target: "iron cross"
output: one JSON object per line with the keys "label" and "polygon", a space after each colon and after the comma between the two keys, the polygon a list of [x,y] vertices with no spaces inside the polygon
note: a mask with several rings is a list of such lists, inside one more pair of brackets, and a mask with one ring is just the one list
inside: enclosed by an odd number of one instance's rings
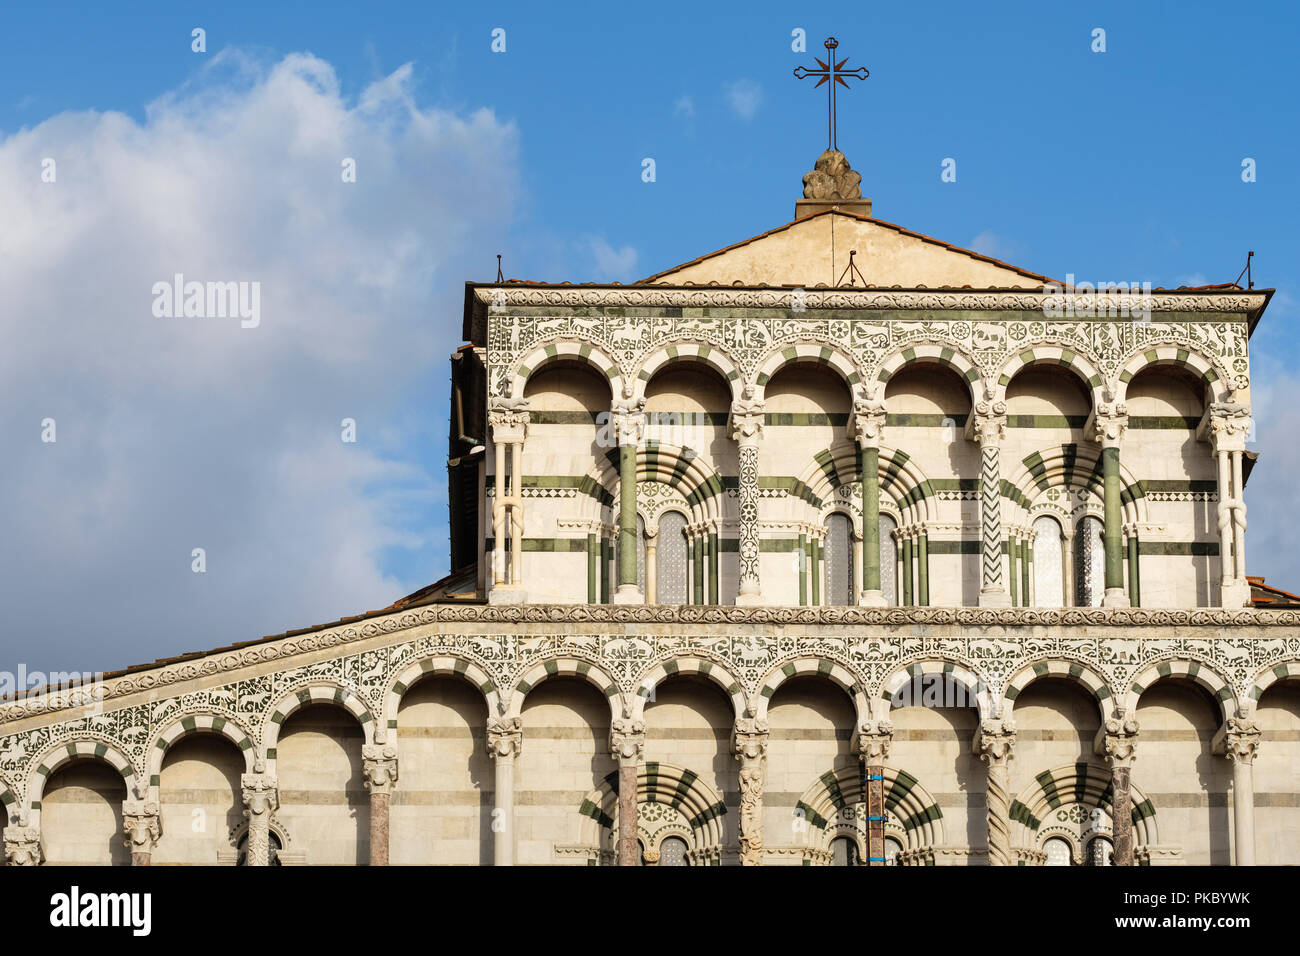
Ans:
{"label": "iron cross", "polygon": [[794,77],[801,79],[813,76],[820,78],[814,89],[829,82],[828,95],[828,121],[829,149],[837,149],[836,120],[836,84],[850,88],[845,78],[850,76],[864,81],[870,74],[864,66],[853,70],[845,70],[844,65],[847,61],[847,57],[837,63],[834,59],[834,52],[839,44],[833,36],[825,40],[824,45],[828,53],[827,62],[822,62],[819,58],[815,58],[820,70],[811,70],[801,66],[794,69]]}

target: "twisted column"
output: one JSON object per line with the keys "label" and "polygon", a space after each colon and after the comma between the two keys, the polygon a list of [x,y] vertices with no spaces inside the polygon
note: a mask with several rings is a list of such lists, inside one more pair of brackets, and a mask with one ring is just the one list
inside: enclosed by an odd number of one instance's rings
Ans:
{"label": "twisted column", "polygon": [[740,523],[739,534],[739,586],[736,605],[761,605],[763,601],[760,583],[759,567],[760,563],[758,485],[758,445],[762,436],[763,422],[763,404],[753,399],[752,386],[746,386],[743,398],[733,403],[730,412],[730,435],[738,444],[739,473],[738,502]]}
{"label": "twisted column", "polygon": [[1218,500],[1217,519],[1221,568],[1221,604],[1225,607],[1242,607],[1250,604],[1250,585],[1246,578],[1244,542],[1246,507],[1243,494],[1242,456],[1251,421],[1249,406],[1234,402],[1212,403],[1203,426],[1202,436],[1212,441],[1217,461],[1217,486]]}
{"label": "twisted column", "polygon": [[855,391],[853,411],[850,427],[858,446],[859,458],[859,473],[863,496],[862,513],[863,533],[862,588],[858,604],[873,607],[882,607],[888,605],[881,588],[879,505],[880,505],[879,448],[886,420],[885,402],[876,399],[877,391],[859,385]]}
{"label": "twisted column", "polygon": [[888,755],[892,743],[893,725],[889,720],[870,720],[860,728],[858,734],[859,755],[862,762],[867,786],[867,808],[866,833],[867,866],[884,866],[886,862],[884,840],[885,811],[883,761]]}
{"label": "twisted column", "polygon": [[1104,748],[1112,777],[1113,866],[1133,866],[1134,856],[1131,786],[1130,777],[1132,764],[1135,759],[1139,728],[1135,718],[1121,713],[1105,722]]}
{"label": "twisted column", "polygon": [[370,809],[369,861],[371,866],[387,866],[389,862],[390,834],[390,797],[392,789],[398,778],[398,762],[396,748],[391,744],[363,745],[363,782],[369,793]]}
{"label": "twisted column", "polygon": [[740,807],[739,836],[741,865],[746,866],[762,865],[763,860],[763,835],[762,824],[765,759],[768,747],[768,726],[765,722],[750,718],[741,718],[736,721],[733,733],[733,747],[735,758],[739,761]]}
{"label": "twisted column", "polygon": [[515,864],[515,848],[516,842],[514,822],[515,798],[515,769],[522,746],[522,721],[518,716],[509,718],[489,717],[487,728],[487,749],[494,761],[494,794],[495,804],[492,827],[494,834],[494,853],[493,862],[495,866],[511,866]]}
{"label": "twisted column", "polygon": [[987,766],[987,786],[986,793],[989,866],[1013,866],[1010,827],[1010,800],[1008,764],[1013,755],[1015,740],[1015,727],[1009,719],[986,719],[981,721],[976,740],[977,751]]}
{"label": "twisted column", "polygon": [[131,850],[131,866],[150,866],[152,852],[161,835],[161,827],[159,806],[156,802],[137,799],[126,799],[122,805],[124,845]]}
{"label": "twisted column", "polygon": [[634,401],[628,400],[615,403],[611,416],[618,442],[619,480],[619,522],[617,576],[618,583],[613,598],[614,604],[638,604],[646,602],[638,583],[637,566],[637,543],[636,480],[637,448],[641,439],[645,423],[644,400]]}
{"label": "twisted column", "polygon": [[1227,722],[1226,753],[1233,765],[1233,789],[1235,866],[1255,866],[1253,763],[1261,737],[1258,725],[1254,721],[1244,718],[1229,718]]}
{"label": "twisted column", "polygon": [[980,502],[982,564],[980,606],[1010,606],[1010,597],[1003,582],[1001,507],[1000,446],[1006,435],[1006,403],[1001,401],[993,402],[985,400],[977,403],[969,424],[973,435],[981,449]]}
{"label": "twisted column", "polygon": [[639,861],[637,834],[638,820],[638,809],[639,766],[643,756],[645,739],[643,721],[624,718],[618,718],[612,721],[609,739],[612,754],[618,763],[618,808],[619,834],[617,852],[618,866],[637,866]]}
{"label": "twisted column", "polygon": [[275,776],[263,772],[241,774],[241,788],[245,815],[248,819],[246,862],[248,866],[269,866],[270,818],[278,806],[278,782]]}

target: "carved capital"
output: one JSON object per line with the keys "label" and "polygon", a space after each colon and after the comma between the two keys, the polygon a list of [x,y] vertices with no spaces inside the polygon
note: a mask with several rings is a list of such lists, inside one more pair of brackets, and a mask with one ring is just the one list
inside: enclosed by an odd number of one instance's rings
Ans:
{"label": "carved capital", "polygon": [[3,829],[5,860],[9,866],[32,866],[39,865],[44,861],[39,829],[29,826],[8,826]]}
{"label": "carved capital", "polygon": [[250,825],[253,818],[266,818],[278,808],[278,782],[275,776],[265,773],[241,774],[241,791],[246,815],[250,817]]}
{"label": "carved capital", "polygon": [[1118,715],[1105,721],[1104,751],[1112,769],[1130,767],[1135,759],[1139,733],[1138,723],[1132,715]]}
{"label": "carved capital", "polygon": [[122,803],[124,845],[134,853],[150,854],[161,835],[160,809],[157,802],[129,798]]}
{"label": "carved capital", "polygon": [[1010,719],[991,718],[982,720],[976,736],[976,749],[982,760],[992,765],[1004,763],[1013,756],[1016,737],[1016,728]]}
{"label": "carved capital", "polygon": [[398,778],[398,760],[396,748],[393,744],[363,745],[362,753],[364,786],[373,793],[389,793]]}
{"label": "carved capital", "polygon": [[1118,448],[1128,427],[1128,417],[1125,403],[1112,402],[1099,404],[1092,417],[1092,427],[1090,437],[1104,448]]}
{"label": "carved capital", "polygon": [[644,409],[645,403],[644,399],[635,400],[623,399],[615,402],[611,410],[611,422],[618,445],[637,445],[643,436],[646,420]]}
{"label": "carved capital", "polygon": [[733,402],[730,410],[729,431],[730,437],[742,447],[750,446],[755,448],[762,437],[764,404],[752,398],[746,397]]}
{"label": "carved capital", "polygon": [[493,716],[488,718],[487,731],[487,745],[489,754],[495,758],[514,758],[520,754],[522,747],[522,722],[520,717],[505,718]]}
{"label": "carved capital", "polygon": [[1227,731],[1225,737],[1226,756],[1233,762],[1252,763],[1256,755],[1261,737],[1260,727],[1254,721],[1247,718],[1231,717],[1227,719]]}
{"label": "carved capital", "polygon": [[858,747],[861,758],[868,766],[881,764],[889,755],[894,729],[892,722],[886,719],[866,721],[858,730]]}
{"label": "carved capital", "polygon": [[645,741],[644,732],[645,726],[643,721],[624,718],[616,718],[611,725],[609,740],[612,755],[618,760],[620,766],[635,765],[641,761],[643,755]]}
{"label": "carved capital", "polygon": [[488,411],[488,419],[492,434],[493,441],[498,444],[507,444],[522,443],[525,439],[529,421],[528,400],[523,398],[497,398],[491,400]]}
{"label": "carved capital", "polygon": [[1005,402],[982,400],[977,402],[970,422],[971,434],[975,441],[983,446],[998,447],[1006,437],[1007,407]]}
{"label": "carved capital", "polygon": [[733,733],[733,747],[736,758],[742,762],[742,766],[746,766],[755,761],[761,760],[767,753],[769,734],[767,722],[751,718],[741,718],[736,721]]}
{"label": "carved capital", "polygon": [[1206,435],[1212,442],[1217,452],[1243,451],[1251,426],[1251,410],[1249,406],[1239,402],[1216,402],[1211,404],[1206,421]]}
{"label": "carved capital", "polygon": [[878,398],[878,392],[860,385],[855,388],[853,403],[853,413],[850,423],[850,428],[854,438],[863,447],[879,447],[886,422],[886,407],[884,402]]}

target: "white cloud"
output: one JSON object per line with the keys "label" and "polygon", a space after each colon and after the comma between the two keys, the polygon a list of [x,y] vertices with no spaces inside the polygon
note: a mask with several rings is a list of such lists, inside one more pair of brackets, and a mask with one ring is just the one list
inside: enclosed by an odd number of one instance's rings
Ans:
{"label": "white cloud", "polygon": [[982,255],[1009,262],[1020,256],[1020,250],[1018,244],[1010,241],[990,230],[985,230],[970,240],[967,248]]}
{"label": "white cloud", "polygon": [[752,120],[756,114],[762,102],[762,88],[754,81],[746,78],[742,78],[724,85],[724,95],[728,105],[737,116],[746,121]]}
{"label": "white cloud", "polygon": [[615,250],[603,237],[590,237],[588,242],[594,265],[593,280],[600,282],[629,282],[638,278],[635,270],[638,258],[637,250],[629,244]]}
{"label": "white cloud", "polygon": [[[105,669],[250,638],[385,605],[445,567],[446,531],[435,435],[442,435],[447,353],[460,341],[461,280],[484,273],[505,235],[517,197],[517,132],[485,110],[461,116],[417,106],[408,65],[346,101],[330,64],[306,54],[264,65],[227,50],[180,88],[149,105],[143,125],[119,113],[64,113],[0,140],[0,284],[6,298],[0,314],[0,427],[6,454],[0,489],[7,516],[0,567],[7,594],[1,668],[14,668],[21,653],[30,668]],[[260,282],[261,325],[241,330],[238,319],[154,318],[151,286],[178,273],[191,280]],[[384,572],[385,549],[428,549],[428,571],[399,581]],[[357,419],[358,443],[340,442],[340,420]],[[206,548],[207,573],[191,573],[191,548]],[[56,183],[40,182],[43,156],[57,161]],[[57,421],[57,443],[42,444],[40,422]],[[341,182],[343,158],[356,160],[357,183]]]}
{"label": "white cloud", "polygon": [[675,101],[673,111],[674,115],[680,115],[691,120],[695,115],[695,105],[691,96],[683,94]]}

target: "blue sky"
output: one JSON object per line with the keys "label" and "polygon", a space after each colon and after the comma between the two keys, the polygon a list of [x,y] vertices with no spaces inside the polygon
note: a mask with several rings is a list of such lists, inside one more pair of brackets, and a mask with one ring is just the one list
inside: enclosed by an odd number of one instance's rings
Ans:
{"label": "blue sky", "polygon": [[[10,519],[4,650],[11,657],[40,629],[49,657],[27,666],[99,669],[250,638],[382,605],[446,572],[444,469],[448,353],[458,344],[462,282],[494,278],[498,251],[510,276],[555,280],[632,280],[788,221],[802,176],[825,145],[824,93],[790,76],[833,32],[850,67],[867,65],[872,76],[840,98],[840,140],[880,218],[1056,276],[1173,285],[1232,281],[1253,248],[1256,285],[1280,290],[1252,343],[1261,461],[1250,486],[1249,571],[1300,589],[1300,568],[1282,518],[1292,511],[1300,390],[1295,372],[1300,138],[1296,96],[1300,14],[1293,4],[1144,3],[852,5],[824,18],[795,3],[680,4],[317,5],[267,10],[260,4],[76,6],[0,10],[0,174],[15,187],[0,205],[0,280],[24,309],[1,316],[10,346],[0,422],[22,477],[0,480]],[[265,281],[270,326],[264,334],[143,323],[135,290],[184,270]],[[51,414],[60,422],[58,445],[33,448],[34,423]],[[358,159],[357,188],[339,192],[339,154]],[[33,186],[41,157],[58,157],[58,185]],[[358,446],[338,446],[338,422],[350,414],[360,422]],[[192,574],[190,551],[208,540],[208,571]],[[940,182],[940,163],[957,160],[957,183]],[[205,29],[207,53],[191,52],[192,28]],[[1241,182],[1243,158],[1257,161],[1257,182]],[[808,53],[792,52],[792,30],[806,31]],[[1093,29],[1106,30],[1106,53],[1091,52]],[[505,30],[506,52],[491,52],[493,29]],[[656,182],[640,178],[645,157],[656,161]]]}

